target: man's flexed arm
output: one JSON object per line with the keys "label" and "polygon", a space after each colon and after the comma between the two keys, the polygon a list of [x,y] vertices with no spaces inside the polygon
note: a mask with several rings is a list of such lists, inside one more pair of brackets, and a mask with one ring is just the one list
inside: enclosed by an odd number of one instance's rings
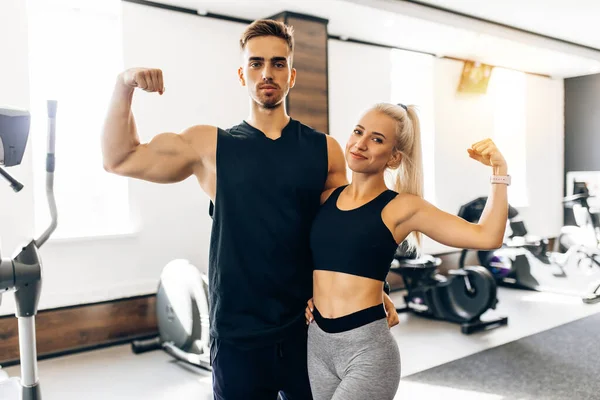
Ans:
{"label": "man's flexed arm", "polygon": [[147,144],[140,143],[134,118],[131,108],[133,94],[136,87],[145,91],[163,93],[164,87],[162,71],[158,69],[136,68],[125,71],[118,76],[102,133],[102,147],[104,168],[108,171],[120,175],[161,183],[169,183],[181,181],[194,173],[195,169],[201,166],[203,154],[210,152],[211,144],[216,143],[216,128],[202,125],[189,128],[180,134],[172,133],[162,133],[157,135]]}

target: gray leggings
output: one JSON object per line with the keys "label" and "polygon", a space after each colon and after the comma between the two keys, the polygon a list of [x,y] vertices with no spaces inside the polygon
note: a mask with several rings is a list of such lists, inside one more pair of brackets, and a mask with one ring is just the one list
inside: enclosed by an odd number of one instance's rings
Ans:
{"label": "gray leggings", "polygon": [[308,328],[308,369],[311,388],[314,400],[363,400],[367,399],[386,400],[393,400],[398,388],[400,377],[400,356],[398,346],[389,329],[386,318],[379,319],[353,329],[337,333],[328,333],[319,327],[315,318]]}

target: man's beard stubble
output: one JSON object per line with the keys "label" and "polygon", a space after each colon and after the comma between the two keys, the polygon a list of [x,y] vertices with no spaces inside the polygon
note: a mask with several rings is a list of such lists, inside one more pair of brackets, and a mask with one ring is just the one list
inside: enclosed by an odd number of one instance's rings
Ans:
{"label": "man's beard stubble", "polygon": [[273,97],[257,96],[258,100],[260,101],[256,103],[261,107],[265,109],[270,110],[276,109],[282,106],[284,102],[281,97],[276,97],[278,98]]}

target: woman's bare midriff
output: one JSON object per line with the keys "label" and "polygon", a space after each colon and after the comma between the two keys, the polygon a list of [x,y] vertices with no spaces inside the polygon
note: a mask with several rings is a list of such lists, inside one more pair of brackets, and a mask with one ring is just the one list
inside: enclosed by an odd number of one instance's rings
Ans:
{"label": "woman's bare midriff", "polygon": [[338,272],[318,270],[313,272],[313,301],[320,314],[325,318],[337,318],[383,303],[383,282],[373,279]]}

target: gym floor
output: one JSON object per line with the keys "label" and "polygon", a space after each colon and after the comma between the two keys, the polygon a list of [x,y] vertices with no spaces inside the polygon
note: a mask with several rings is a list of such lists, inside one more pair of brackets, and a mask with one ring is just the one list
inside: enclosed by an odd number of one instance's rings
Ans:
{"label": "gym floor", "polygon": [[[173,399],[212,400],[210,373],[174,361],[165,353],[157,351],[135,356],[128,345],[124,345],[41,361],[39,369],[44,400],[71,400],[142,399],[146,400]],[[400,324],[391,329],[398,342],[402,358],[402,377],[406,376],[497,346],[600,312],[600,304],[588,305],[575,297],[505,288],[499,288],[500,303],[496,309],[483,316],[504,315],[509,317],[508,326],[470,335],[461,334],[459,326],[451,323],[425,319],[409,314],[400,314]],[[396,399],[435,398],[470,400],[502,400],[507,398],[487,393],[461,390],[449,387],[439,387],[406,381],[401,381]],[[11,377],[21,374],[17,366],[6,369]],[[402,304],[401,293],[393,293],[392,298],[398,306]]]}

